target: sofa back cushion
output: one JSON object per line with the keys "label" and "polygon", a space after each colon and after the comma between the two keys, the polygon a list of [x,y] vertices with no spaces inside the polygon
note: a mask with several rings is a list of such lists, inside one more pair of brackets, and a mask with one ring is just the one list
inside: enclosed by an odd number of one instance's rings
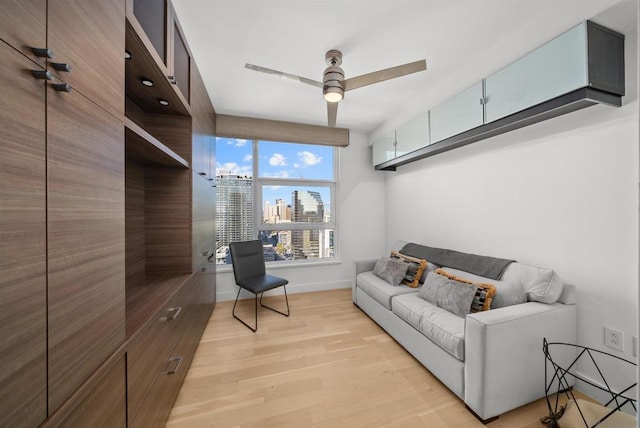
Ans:
{"label": "sofa back cushion", "polygon": [[401,283],[411,288],[419,288],[420,282],[427,267],[428,263],[426,260],[404,255],[396,251],[391,251],[390,258],[399,260],[407,264],[407,268],[406,273]]}
{"label": "sofa back cushion", "polygon": [[473,282],[489,283],[496,287],[496,292],[491,307],[498,308],[531,301],[550,304],[556,302],[562,293],[565,284],[553,270],[523,264],[515,262],[508,266],[500,280],[495,280],[452,268],[444,269],[449,273]]}

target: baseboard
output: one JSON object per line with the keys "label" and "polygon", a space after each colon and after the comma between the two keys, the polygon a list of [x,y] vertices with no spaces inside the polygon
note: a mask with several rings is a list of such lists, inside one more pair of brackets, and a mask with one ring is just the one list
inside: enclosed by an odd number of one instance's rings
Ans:
{"label": "baseboard", "polygon": [[[293,294],[338,289],[351,288],[352,284],[351,280],[343,280],[339,281],[335,281],[318,283],[296,284],[291,284],[287,285],[287,294]],[[218,302],[235,300],[237,293],[237,287],[233,290],[218,291],[216,294],[216,298]],[[279,295],[283,294],[282,288],[279,288],[265,294],[265,296],[272,295]],[[246,292],[241,294],[241,298],[252,298],[253,296]]]}

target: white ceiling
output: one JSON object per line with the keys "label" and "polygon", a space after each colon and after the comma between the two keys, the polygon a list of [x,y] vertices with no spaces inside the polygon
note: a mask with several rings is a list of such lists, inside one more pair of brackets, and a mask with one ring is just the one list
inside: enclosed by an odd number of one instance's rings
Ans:
{"label": "white ceiling", "polygon": [[[246,62],[322,81],[325,51],[336,48],[343,52],[343,69],[347,78],[425,58],[428,70],[347,92],[338,109],[337,126],[370,134],[398,124],[435,105],[499,69],[584,20],[593,17],[621,0],[284,0],[172,0],[181,24],[216,111],[220,113],[322,125],[326,124],[326,106],[320,89],[297,82],[245,69]],[[635,7],[637,0],[626,0],[621,3]]]}

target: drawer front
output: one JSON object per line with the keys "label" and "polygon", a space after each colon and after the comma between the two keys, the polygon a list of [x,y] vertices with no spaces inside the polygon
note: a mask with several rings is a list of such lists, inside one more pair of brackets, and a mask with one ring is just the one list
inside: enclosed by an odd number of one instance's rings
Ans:
{"label": "drawer front", "polygon": [[127,351],[128,366],[127,370],[129,406],[128,405],[129,421],[133,419],[143,403],[156,378],[164,371],[167,364],[167,360],[193,315],[192,301],[194,289],[187,283],[156,316],[154,322],[150,325],[133,340]]}

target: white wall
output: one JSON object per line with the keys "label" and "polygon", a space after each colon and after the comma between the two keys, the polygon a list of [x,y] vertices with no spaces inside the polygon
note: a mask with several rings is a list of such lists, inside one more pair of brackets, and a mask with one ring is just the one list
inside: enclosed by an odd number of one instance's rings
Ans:
{"label": "white wall", "polygon": [[[371,154],[365,135],[351,131],[349,147],[339,149],[338,220],[338,234],[340,255],[338,263],[292,267],[283,267],[276,264],[274,268],[268,268],[269,273],[289,279],[288,293],[305,292],[350,287],[354,276],[353,259],[364,257],[376,257],[384,252],[385,233],[384,206],[384,175],[372,169]],[[237,291],[230,267],[225,267],[226,271],[219,270],[217,274],[217,300],[222,301],[235,299]]]}
{"label": "white wall", "polygon": [[[639,158],[638,144],[637,29],[626,37],[627,91],[622,107],[595,106],[413,163],[387,174],[386,188],[387,198],[386,238],[387,246],[399,239],[479,254],[515,259],[523,263],[552,268],[567,282],[577,286],[578,343],[632,359],[632,336],[638,336],[638,203]],[[625,353],[619,353],[603,346],[603,326],[609,326],[623,331]],[[582,366],[583,373],[591,375],[589,368]]]}

